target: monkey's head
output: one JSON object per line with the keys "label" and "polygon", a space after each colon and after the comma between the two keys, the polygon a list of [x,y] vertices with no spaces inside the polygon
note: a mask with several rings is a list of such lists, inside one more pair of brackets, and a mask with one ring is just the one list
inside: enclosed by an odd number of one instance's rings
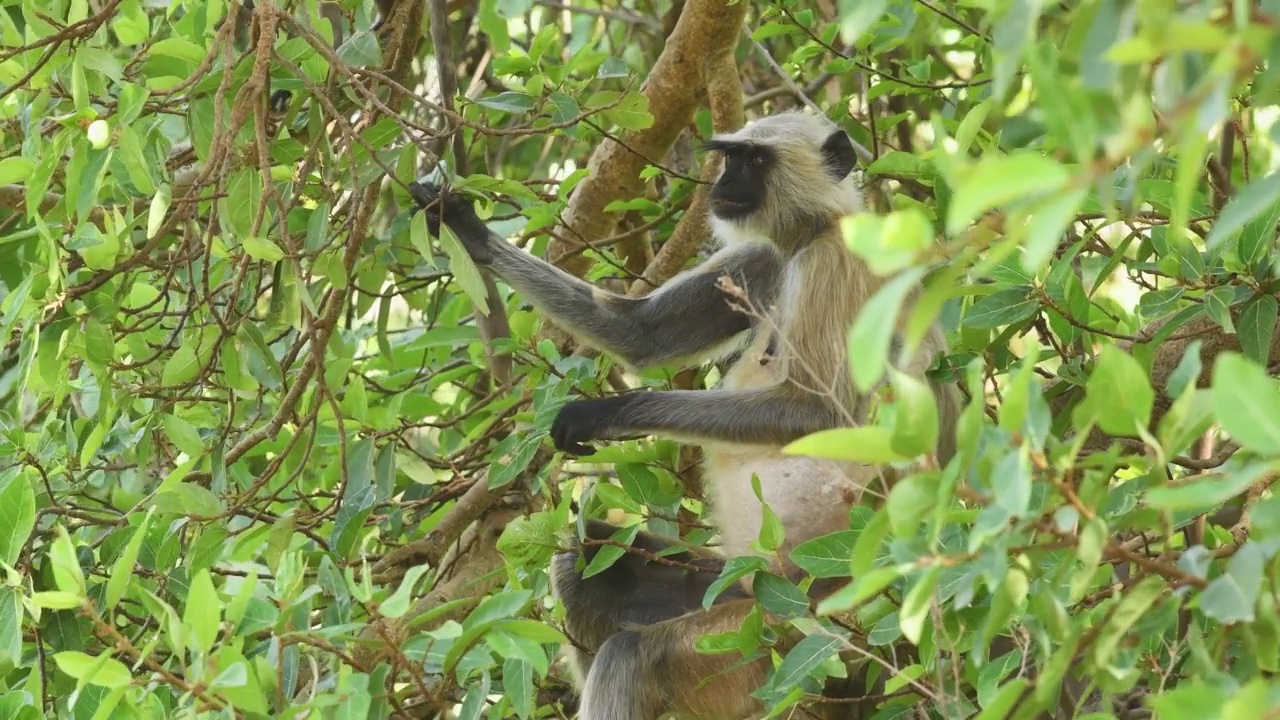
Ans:
{"label": "monkey's head", "polygon": [[850,138],[843,130],[823,116],[794,111],[756,120],[737,132],[717,135],[706,144],[706,148],[724,154],[724,168],[710,190],[712,227],[722,239],[781,241],[795,236],[803,227],[826,223],[862,209],[861,197],[851,173],[858,161]]}

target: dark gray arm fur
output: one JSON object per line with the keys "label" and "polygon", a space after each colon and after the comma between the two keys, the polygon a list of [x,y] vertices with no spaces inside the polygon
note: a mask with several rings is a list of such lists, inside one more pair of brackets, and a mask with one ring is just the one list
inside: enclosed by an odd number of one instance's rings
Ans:
{"label": "dark gray arm fur", "polygon": [[[730,304],[731,298],[716,285],[724,274],[747,293],[755,309],[762,312],[776,299],[783,268],[782,257],[770,246],[761,244],[722,250],[695,270],[684,273],[646,297],[632,298],[607,291],[577,278],[536,257],[518,249],[492,231],[475,216],[468,200],[446,195],[443,219],[479,265],[487,266],[544,315],[587,342],[637,369],[693,360],[751,328],[753,319]],[[420,205],[428,208],[429,221],[439,217],[439,211],[429,204],[435,199],[434,190],[415,184],[410,187]]]}
{"label": "dark gray arm fur", "polygon": [[584,441],[607,439],[627,439],[653,434],[689,442],[719,441],[760,445],[783,445],[812,433],[849,424],[849,420],[825,397],[799,388],[780,386],[760,390],[719,390],[634,392],[601,399],[575,401],[564,406],[553,423],[551,434],[556,446],[580,454],[591,453]]}

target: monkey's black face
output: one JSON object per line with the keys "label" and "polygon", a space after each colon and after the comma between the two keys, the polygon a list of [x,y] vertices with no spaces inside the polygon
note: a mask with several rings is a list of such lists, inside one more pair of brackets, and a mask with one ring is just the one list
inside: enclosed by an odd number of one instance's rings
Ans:
{"label": "monkey's black face", "polygon": [[754,213],[764,201],[766,190],[766,178],[776,162],[776,156],[771,149],[758,145],[712,140],[705,145],[708,150],[720,151],[724,155],[725,165],[724,172],[711,188],[710,197],[712,212],[716,217],[726,220],[740,219]]}

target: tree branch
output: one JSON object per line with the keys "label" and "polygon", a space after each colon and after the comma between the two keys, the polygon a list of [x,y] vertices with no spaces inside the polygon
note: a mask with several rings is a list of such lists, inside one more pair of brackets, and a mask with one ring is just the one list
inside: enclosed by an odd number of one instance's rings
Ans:
{"label": "tree branch", "polygon": [[554,238],[547,251],[548,261],[559,262],[566,271],[582,276],[592,262],[577,252],[577,247],[614,234],[622,213],[605,212],[605,207],[617,199],[636,197],[643,191],[645,181],[639,176],[646,164],[664,157],[682,131],[691,121],[711,72],[712,65],[731,53],[736,46],[748,4],[743,2],[730,3],[724,0],[689,0],[641,92],[647,101],[654,122],[648,129],[628,134],[624,139],[627,145],[607,139],[597,147],[587,164],[590,174],[574,191],[554,237],[579,239],[580,244]]}

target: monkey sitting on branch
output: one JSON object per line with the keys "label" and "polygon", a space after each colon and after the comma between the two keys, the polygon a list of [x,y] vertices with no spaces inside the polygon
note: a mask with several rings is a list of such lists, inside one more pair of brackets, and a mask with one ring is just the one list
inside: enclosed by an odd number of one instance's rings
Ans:
{"label": "monkey sitting on branch", "polygon": [[[487,228],[467,199],[415,182],[409,189],[426,212],[432,233],[445,221],[477,263],[490,269],[547,317],[576,336],[636,369],[737,355],[718,389],[641,392],[567,402],[552,423],[551,434],[556,449],[578,455],[591,453],[590,442],[656,435],[702,446],[712,520],[727,556],[747,555],[762,526],[762,512],[751,485],[755,475],[762,495],[785,529],[779,572],[795,582],[805,575],[790,559],[791,550],[809,539],[848,528],[849,513],[867,485],[885,472],[884,467],[783,453],[786,444],[818,431],[865,423],[870,397],[857,391],[850,370],[848,332],[858,312],[883,283],[845,244],[838,220],[863,208],[853,175],[857,159],[849,135],[822,116],[791,112],[759,119],[738,132],[715,136],[706,147],[723,155],[724,169],[710,189],[711,226],[723,248],[698,267],[683,273],[649,296],[634,298],[606,292],[520,250]],[[607,570],[585,579],[577,569],[577,551],[554,559],[553,590],[566,606],[566,629],[587,648],[571,651],[571,662],[581,689],[580,720],[657,720],[670,714],[707,719],[740,720],[762,709],[750,692],[764,683],[771,664],[767,655],[745,664],[731,656],[699,654],[694,645],[702,635],[739,629],[754,606],[747,584],[703,611],[698,579],[685,586],[649,566],[647,572],[662,587],[645,589],[644,564],[627,554]],[[938,461],[951,459],[960,401],[955,387],[930,381],[939,411]],[[936,323],[910,357],[896,359],[903,372],[921,380],[936,354],[946,351],[944,335]],[[835,590],[830,583],[814,583],[811,600]],[[609,525],[591,523],[589,535],[609,537]],[[661,545],[646,534],[637,542]]]}

